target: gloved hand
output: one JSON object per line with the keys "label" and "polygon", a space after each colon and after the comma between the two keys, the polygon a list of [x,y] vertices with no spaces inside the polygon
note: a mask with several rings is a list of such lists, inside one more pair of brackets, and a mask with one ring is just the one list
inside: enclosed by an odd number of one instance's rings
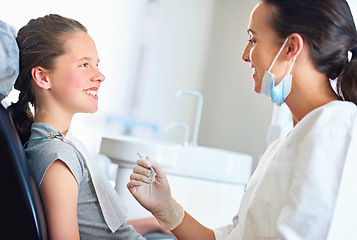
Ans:
{"label": "gloved hand", "polygon": [[[172,198],[169,184],[166,175],[156,161],[155,161],[148,157],[144,158],[139,158],[136,165],[134,167],[127,186],[129,190],[137,201],[146,209],[151,212],[165,230],[173,230],[181,224],[184,216],[184,209]],[[152,167],[156,173],[155,179],[154,183],[149,177],[151,171],[149,167]]]}

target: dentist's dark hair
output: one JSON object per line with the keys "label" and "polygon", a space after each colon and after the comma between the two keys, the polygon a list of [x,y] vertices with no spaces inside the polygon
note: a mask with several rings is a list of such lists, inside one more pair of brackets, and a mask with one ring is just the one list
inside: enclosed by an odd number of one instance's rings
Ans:
{"label": "dentist's dark hair", "polygon": [[[329,79],[333,80],[337,79],[337,92],[344,100],[353,102],[357,105],[357,47],[357,35],[355,23],[348,4],[345,0],[260,0],[270,6],[270,23],[273,28],[281,38],[285,38],[291,34],[296,33],[300,34],[309,47],[310,56],[318,71],[325,74]],[[354,52],[351,62],[348,59],[348,50]]]}
{"label": "dentist's dark hair", "polygon": [[30,138],[30,129],[33,122],[33,115],[29,105],[36,106],[36,95],[34,89],[34,83],[31,72],[34,67],[42,67],[48,70],[53,70],[54,68],[56,58],[65,53],[64,44],[68,34],[81,31],[87,32],[86,28],[77,21],[54,14],[50,14],[39,18],[30,20],[28,24],[21,28],[16,39],[20,52],[20,73],[15,83],[14,88],[20,91],[18,102],[10,106],[9,110],[18,133],[23,144]]}

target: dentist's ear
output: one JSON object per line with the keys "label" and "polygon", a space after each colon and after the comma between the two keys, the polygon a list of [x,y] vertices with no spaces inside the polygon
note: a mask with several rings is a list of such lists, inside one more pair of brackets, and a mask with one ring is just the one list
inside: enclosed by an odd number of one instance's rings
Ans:
{"label": "dentist's ear", "polygon": [[34,81],[39,88],[44,89],[50,89],[51,85],[49,80],[47,70],[42,67],[35,67],[31,69],[31,74]]}
{"label": "dentist's ear", "polygon": [[287,55],[288,59],[287,60],[289,61],[294,58],[298,56],[302,51],[304,46],[304,41],[301,35],[297,33],[294,33],[290,35],[290,36],[288,44],[288,51]]}

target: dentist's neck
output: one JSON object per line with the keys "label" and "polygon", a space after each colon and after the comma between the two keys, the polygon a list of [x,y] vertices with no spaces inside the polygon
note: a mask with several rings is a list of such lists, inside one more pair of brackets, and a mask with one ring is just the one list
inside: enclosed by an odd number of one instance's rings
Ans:
{"label": "dentist's neck", "polygon": [[292,90],[288,97],[287,97],[285,101],[292,113],[293,118],[294,126],[310,112],[315,109],[335,100],[342,100],[334,91],[331,86],[327,77],[323,74],[315,70],[313,71],[306,69],[301,72],[305,74],[293,74],[292,86]]}

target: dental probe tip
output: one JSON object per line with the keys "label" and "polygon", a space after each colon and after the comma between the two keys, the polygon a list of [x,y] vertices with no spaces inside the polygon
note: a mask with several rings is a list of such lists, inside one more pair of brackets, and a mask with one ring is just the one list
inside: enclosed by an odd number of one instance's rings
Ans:
{"label": "dental probe tip", "polygon": [[[156,181],[156,173],[152,167],[148,168],[150,169],[149,178],[152,183]],[[138,152],[137,154],[141,159],[142,157]]]}

